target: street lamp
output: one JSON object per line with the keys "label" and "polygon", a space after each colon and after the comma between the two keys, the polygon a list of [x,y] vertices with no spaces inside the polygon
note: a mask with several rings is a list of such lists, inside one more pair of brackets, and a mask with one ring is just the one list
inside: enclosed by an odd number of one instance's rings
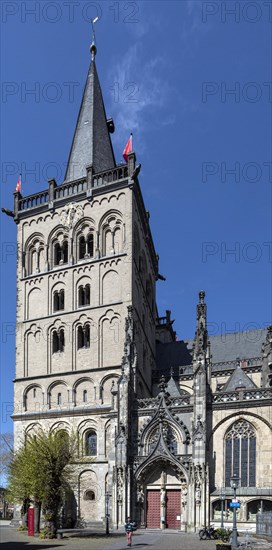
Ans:
{"label": "street lamp", "polygon": [[111,496],[111,495],[107,490],[105,493],[106,515],[106,535],[110,534],[109,533],[109,500]]}
{"label": "street lamp", "polygon": [[221,529],[225,528],[224,527],[224,505],[226,496],[225,489],[224,487],[221,487],[220,497],[221,501]]}
{"label": "street lamp", "polygon": [[238,474],[232,474],[234,475],[230,478],[231,486],[234,491],[234,495],[233,520],[233,524],[232,543],[232,548],[237,548],[238,544],[237,537],[237,532],[236,513],[236,490],[239,486],[240,480]]}

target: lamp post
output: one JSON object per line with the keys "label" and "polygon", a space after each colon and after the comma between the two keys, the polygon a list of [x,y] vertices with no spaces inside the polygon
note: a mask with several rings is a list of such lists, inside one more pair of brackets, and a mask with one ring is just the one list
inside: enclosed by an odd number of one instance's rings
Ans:
{"label": "lamp post", "polygon": [[106,515],[106,535],[110,534],[109,533],[109,500],[111,496],[111,495],[107,490],[105,493]]}
{"label": "lamp post", "polygon": [[[233,524],[232,543],[232,548],[237,548],[238,544],[237,537],[237,532],[236,513],[236,506],[234,506],[233,509]],[[233,487],[234,493],[234,502],[236,505],[236,490],[239,486],[240,480],[238,474],[233,474],[233,475],[230,480],[231,484],[232,489]]]}
{"label": "lamp post", "polygon": [[220,497],[221,501],[221,529],[225,528],[224,527],[224,505],[226,496],[225,489],[224,487],[221,487]]}

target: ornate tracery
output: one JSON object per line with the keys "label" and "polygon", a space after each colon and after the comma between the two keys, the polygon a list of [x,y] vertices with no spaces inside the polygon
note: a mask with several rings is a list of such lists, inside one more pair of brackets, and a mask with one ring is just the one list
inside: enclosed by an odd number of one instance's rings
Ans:
{"label": "ornate tracery", "polygon": [[256,435],[254,427],[249,422],[244,419],[239,419],[230,427],[225,436],[225,485],[230,487],[230,479],[233,474],[237,474],[241,479],[241,487],[254,487],[256,484]]}

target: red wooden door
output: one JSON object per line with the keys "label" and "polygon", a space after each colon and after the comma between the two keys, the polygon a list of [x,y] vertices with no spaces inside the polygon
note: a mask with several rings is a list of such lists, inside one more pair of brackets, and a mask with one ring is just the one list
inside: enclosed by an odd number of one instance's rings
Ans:
{"label": "red wooden door", "polygon": [[166,490],[166,527],[173,529],[180,529],[180,524],[181,524],[180,520],[177,520],[177,516],[181,516],[181,494],[180,490]]}
{"label": "red wooden door", "polygon": [[146,519],[147,528],[160,528],[160,491],[158,490],[148,490],[147,493],[147,521]]}

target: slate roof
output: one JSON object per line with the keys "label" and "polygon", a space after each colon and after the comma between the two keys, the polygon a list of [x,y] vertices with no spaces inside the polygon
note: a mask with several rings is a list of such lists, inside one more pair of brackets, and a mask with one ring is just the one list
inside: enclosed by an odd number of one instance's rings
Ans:
{"label": "slate roof", "polygon": [[212,363],[233,361],[237,358],[244,359],[248,359],[262,356],[262,345],[266,338],[267,333],[267,329],[257,329],[259,330],[254,330],[209,336],[211,344]]}
{"label": "slate roof", "polygon": [[242,369],[239,364],[235,369],[226,383],[223,388],[222,391],[234,391],[238,388],[244,388],[248,390],[257,388],[256,384],[252,381]]}
{"label": "slate roof", "polygon": [[166,387],[166,391],[168,392],[171,397],[180,397],[181,395],[178,385],[171,375]]}
{"label": "slate roof", "polygon": [[[209,336],[209,340],[211,344],[212,363],[231,362],[235,365],[238,357],[241,359],[249,359],[262,356],[262,345],[266,338],[267,333],[267,329],[260,329],[250,331],[238,332]],[[192,364],[192,354],[193,338],[192,340],[173,342],[164,344],[157,342],[157,357],[156,361],[157,369],[168,369]]]}
{"label": "slate roof", "polygon": [[66,183],[86,176],[86,167],[92,165],[95,174],[115,167],[115,160],[108,128],[104,104],[100,85],[95,63],[94,56],[93,56],[88,73],[75,131],[68,162],[65,179]]}

